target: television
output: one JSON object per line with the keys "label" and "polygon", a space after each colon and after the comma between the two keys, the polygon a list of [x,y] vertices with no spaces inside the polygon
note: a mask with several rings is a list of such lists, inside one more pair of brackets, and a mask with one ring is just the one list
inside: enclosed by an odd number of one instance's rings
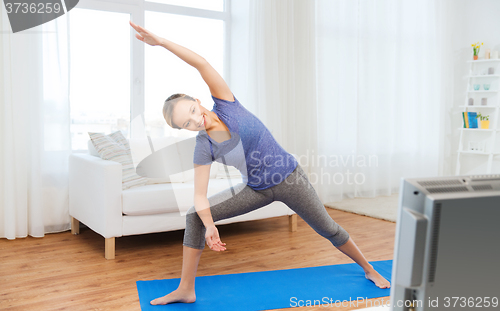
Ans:
{"label": "television", "polygon": [[399,197],[389,303],[377,308],[358,309],[363,310],[419,311],[426,310],[500,310],[500,174],[494,175],[482,175],[454,176],[425,178],[402,178]]}

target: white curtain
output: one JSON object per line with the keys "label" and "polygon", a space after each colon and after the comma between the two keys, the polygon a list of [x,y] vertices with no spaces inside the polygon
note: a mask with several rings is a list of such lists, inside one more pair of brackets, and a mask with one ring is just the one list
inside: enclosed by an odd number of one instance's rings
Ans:
{"label": "white curtain", "polygon": [[248,85],[247,99],[243,104],[250,107],[252,111],[269,129],[277,141],[289,152],[300,156],[303,163],[308,152],[315,149],[317,144],[317,128],[315,124],[317,117],[316,91],[315,34],[315,7],[313,1],[287,0],[274,0],[270,1],[250,0],[249,5],[249,48]]}
{"label": "white curtain", "polygon": [[45,233],[64,231],[70,228],[68,208],[68,156],[71,152],[69,124],[68,80],[67,14],[45,24],[17,33],[13,34],[3,5],[1,5],[0,65],[2,73],[0,79],[0,237],[11,239],[30,236],[43,237]]}
{"label": "white curtain", "polygon": [[402,177],[425,177],[441,175],[444,155],[443,141],[449,90],[445,68],[449,62],[446,24],[447,1],[419,0],[408,1],[372,0],[323,0],[311,1],[289,0],[254,0],[250,2],[249,43],[250,48],[249,85],[248,99],[255,105],[252,109],[271,130],[274,136],[286,150],[300,155],[300,162],[308,171],[310,180],[323,202],[334,202],[353,197],[372,197],[397,193]]}

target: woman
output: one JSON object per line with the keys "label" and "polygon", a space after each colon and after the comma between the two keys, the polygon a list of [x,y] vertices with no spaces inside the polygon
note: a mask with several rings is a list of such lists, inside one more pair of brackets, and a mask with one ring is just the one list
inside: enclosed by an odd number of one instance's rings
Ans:
{"label": "woman", "polygon": [[[180,284],[176,290],[150,302],[154,305],[178,302],[192,303],[196,300],[194,284],[198,263],[206,242],[212,251],[224,251],[226,243],[221,242],[218,231],[213,222],[246,213],[267,205],[274,201],[282,201],[293,210],[317,232],[363,268],[366,278],[374,282],[379,288],[390,288],[390,283],[376,271],[367,261],[347,232],[330,217],[297,161],[277,143],[262,122],[242,106],[233,95],[225,81],[205,59],[188,49],[158,36],[130,21],[131,26],[137,31],[136,38],[152,46],[162,46],[190,65],[197,69],[208,86],[215,103],[212,112],[201,106],[200,100],[181,94],[174,94],[166,100],[163,111],[166,122],[173,128],[198,131],[194,156],[195,187],[194,204],[187,213],[183,245],[183,264]],[[207,198],[207,191],[211,163],[218,158],[224,163],[238,167],[245,182]]]}

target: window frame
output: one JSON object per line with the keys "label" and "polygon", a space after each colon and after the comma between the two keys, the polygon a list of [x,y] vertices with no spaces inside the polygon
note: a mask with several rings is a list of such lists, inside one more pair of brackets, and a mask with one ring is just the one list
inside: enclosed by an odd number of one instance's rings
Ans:
{"label": "window frame", "polygon": [[[231,36],[230,31],[231,27],[230,0],[224,0],[224,12],[180,6],[153,2],[141,0],[80,0],[76,8],[88,9],[105,11],[123,13],[129,13],[133,22],[139,25],[145,25],[145,12],[149,11],[194,17],[199,17],[219,20],[223,21],[224,52],[223,59],[224,72],[223,73],[224,78],[229,84],[230,78],[230,72],[229,68],[230,60],[230,40]],[[131,70],[130,83],[130,97],[131,101],[130,106],[130,138],[143,138],[145,134],[143,127],[134,127],[134,120],[139,116],[141,124],[145,125],[144,113],[145,111],[145,87],[143,82],[145,81],[145,44],[135,38],[136,31],[130,26],[130,66]]]}

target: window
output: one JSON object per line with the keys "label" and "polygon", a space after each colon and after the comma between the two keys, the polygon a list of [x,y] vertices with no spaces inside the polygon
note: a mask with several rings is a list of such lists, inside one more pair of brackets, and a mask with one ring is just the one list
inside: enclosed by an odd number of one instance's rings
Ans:
{"label": "window", "polygon": [[224,11],[224,1],[222,0],[152,0],[152,2],[155,2],[167,4],[176,5],[194,8],[219,11]]}
{"label": "window", "polygon": [[[200,100],[202,105],[209,110],[212,110],[213,102],[209,90],[198,71],[164,48],[159,46],[152,48],[147,48],[145,52],[145,113],[146,131],[151,137],[164,136],[177,136],[192,137],[198,133],[185,130],[178,130],[170,128],[163,117],[162,110],[165,100],[174,93],[184,93]],[[201,55],[223,76],[224,41],[223,32],[223,22],[219,20],[146,11],[145,17],[146,29],[155,29],[160,36],[185,47]]]}
{"label": "window", "polygon": [[[162,112],[163,104],[167,97],[174,93],[184,93],[200,99],[204,107],[211,110],[213,105],[209,90],[198,72],[169,51],[159,46],[153,47],[143,43],[135,38],[136,31],[128,24],[131,20],[160,36],[191,49],[209,61],[214,68],[225,78],[226,40],[229,19],[224,0],[167,0],[145,1],[143,6],[134,5],[128,0],[101,1],[87,0],[79,3],[69,16],[70,74],[70,106],[72,145],[73,150],[87,150],[88,132],[103,132],[107,134],[119,130],[128,138],[134,135],[165,136],[194,137],[198,132],[171,129],[163,118]],[[145,124],[139,122],[142,128],[135,133],[136,121],[143,116]]]}
{"label": "window", "polygon": [[72,150],[87,149],[88,132],[101,132],[108,133],[119,130],[128,136],[130,119],[130,78],[131,74],[130,63],[130,39],[129,30],[123,25],[127,25],[130,18],[130,14],[76,8],[71,11],[71,16],[69,20],[70,72],[70,108],[71,126]]}

